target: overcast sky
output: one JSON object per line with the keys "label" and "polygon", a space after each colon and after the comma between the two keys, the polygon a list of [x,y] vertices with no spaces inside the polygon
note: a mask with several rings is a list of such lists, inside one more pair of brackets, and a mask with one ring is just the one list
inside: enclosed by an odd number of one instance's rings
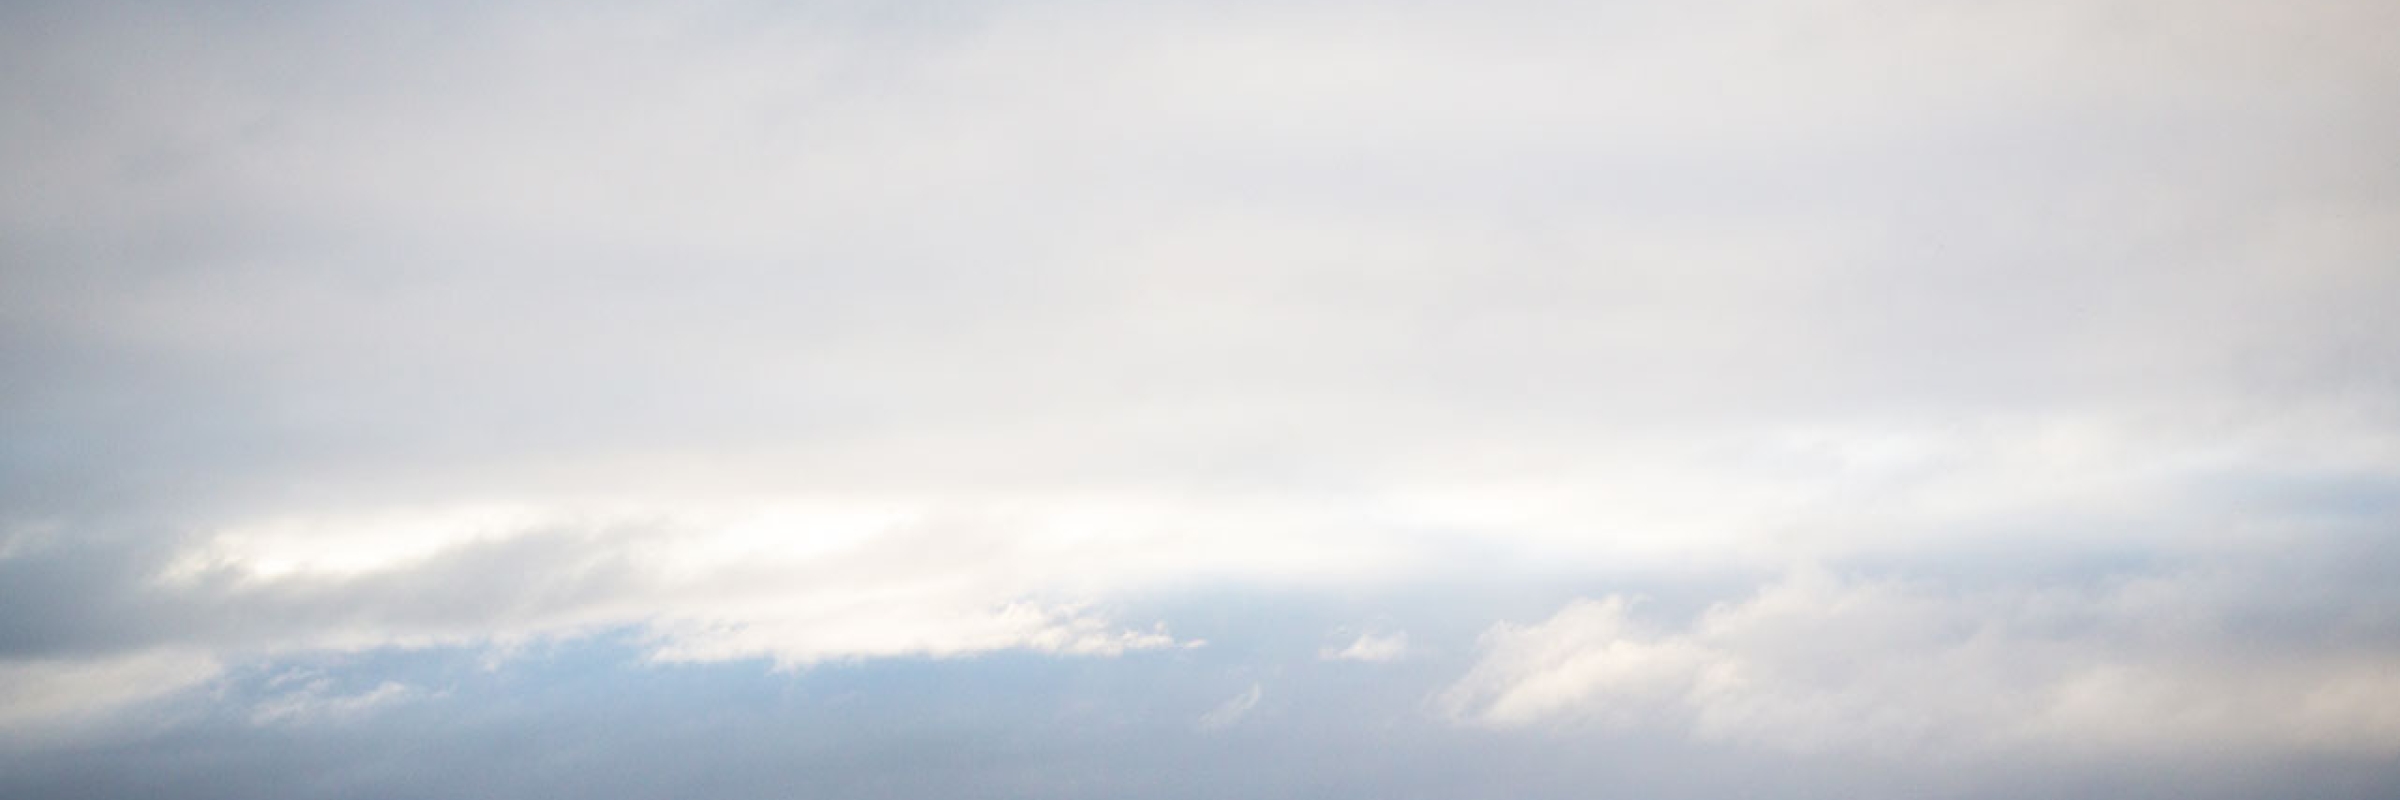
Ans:
{"label": "overcast sky", "polygon": [[0,795],[12,797],[1124,798],[2388,797],[2400,789],[2400,24],[2400,6],[2380,0],[1161,2],[784,3],[10,3],[0,14]]}

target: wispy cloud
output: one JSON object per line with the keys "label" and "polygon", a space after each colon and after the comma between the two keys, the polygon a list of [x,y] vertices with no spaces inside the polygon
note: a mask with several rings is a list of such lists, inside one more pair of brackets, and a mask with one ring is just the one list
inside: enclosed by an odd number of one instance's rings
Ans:
{"label": "wispy cloud", "polygon": [[1197,724],[1200,729],[1208,731],[1222,730],[1240,723],[1250,715],[1262,698],[1263,688],[1261,684],[1253,683],[1245,690],[1204,714],[1198,719]]}
{"label": "wispy cloud", "polygon": [[365,690],[346,694],[335,688],[330,680],[322,677],[304,678],[297,686],[286,686],[277,694],[258,703],[252,708],[249,718],[253,725],[302,725],[347,721],[425,696],[425,690],[393,681],[385,681]]}
{"label": "wispy cloud", "polygon": [[1409,653],[1408,637],[1405,631],[1380,632],[1376,631],[1361,632],[1354,640],[1341,647],[1327,647],[1319,650],[1319,658],[1326,660],[1373,662],[1385,662],[1398,659]]}
{"label": "wispy cloud", "polygon": [[2092,586],[2006,587],[1967,592],[1941,586],[1837,577],[1805,570],[1765,587],[1747,599],[1716,605],[1678,628],[1647,621],[1623,597],[1576,601],[1540,624],[1496,626],[1484,636],[1480,661],[1442,696],[1448,708],[1468,722],[1501,727],[1575,722],[1675,731],[1696,739],[1792,750],[1944,755],[2242,752],[2258,757],[2295,751],[2392,757],[2400,744],[2400,646],[2249,648],[2228,631],[2234,620],[2280,598],[2228,593],[2210,578],[2182,575],[2143,577]]}

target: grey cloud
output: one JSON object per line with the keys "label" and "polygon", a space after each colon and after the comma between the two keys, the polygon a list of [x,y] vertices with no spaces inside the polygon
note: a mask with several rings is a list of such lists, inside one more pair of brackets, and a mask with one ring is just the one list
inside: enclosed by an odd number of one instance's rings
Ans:
{"label": "grey cloud", "polygon": [[[859,655],[1167,650],[1183,633],[1121,604],[1233,587],[1439,588],[1481,569],[1603,596],[1623,579],[1695,600],[1723,581],[1817,561],[1914,577],[1825,588],[1940,629],[1884,628],[1823,608],[1794,611],[1897,653],[1956,650],[1953,627],[2000,637],[1959,668],[2025,694],[2066,692],[2077,672],[2031,688],[2002,681],[2017,657],[2159,668],[2160,706],[2225,688],[2219,711],[2277,719],[2272,673],[2330,687],[2345,658],[2380,665],[2393,635],[2392,599],[2365,579],[2400,481],[2396,164],[2392,10],[2382,2],[1804,3],[1392,5],[1329,3],[846,3],[362,8],[11,5],[0,18],[0,403],[0,667],[36,676],[203,674],[325,649],[476,647],[630,627],[648,656],[828,663]],[[1567,648],[1656,652],[1668,687],[1717,664],[1810,657],[1668,621],[1582,607],[1553,628]],[[1837,678],[1796,677],[1732,697],[1757,715],[1710,728],[1727,741],[1788,743],[1809,725],[1796,697],[1905,709]],[[808,518],[744,533],[723,519],[790,500],[891,510],[900,524]],[[1641,679],[1636,724],[1695,730],[1694,707]],[[1535,673],[1498,656],[1463,705],[1475,716]],[[483,531],[441,527],[452,509],[521,507],[532,521]],[[2114,593],[2089,589],[2092,569],[2166,569]],[[1529,620],[1525,597],[1441,613]],[[1409,618],[1411,656],[1447,646],[1430,623]],[[1449,662],[1429,654],[1371,671],[1418,677]],[[2055,601],[2074,610],[2029,633],[2026,609]],[[2235,657],[2263,641],[2292,649],[2287,662]],[[2271,730],[2225,740],[2306,748]],[[856,617],[889,623],[885,639],[844,628]],[[1286,648],[1311,664],[1321,627]],[[2148,646],[2196,652],[2186,673]],[[363,567],[306,564],[330,549]]]}
{"label": "grey cloud", "polygon": [[[1588,429],[1594,408],[1632,424],[1705,425],[1721,415],[1982,412],[2028,398],[2059,411],[2146,412],[2176,390],[2247,400],[2241,372],[2315,363],[2309,381],[2392,372],[2337,355],[2377,335],[2369,308],[2327,315],[2387,288],[2371,263],[2388,225],[2301,212],[2359,159],[2293,163],[2292,145],[2333,134],[2333,125],[2160,148],[2137,130],[2095,133],[2073,123],[1958,153],[1947,130],[1840,121],[1864,141],[1823,151],[1701,151],[1660,167],[1650,149],[1498,150],[1489,168],[1417,175],[1419,159],[1455,149],[1444,134],[1338,106],[1304,119],[1391,131],[1400,148],[1324,182],[1325,198],[1295,207],[1283,198],[1309,187],[1281,162],[1201,172],[1167,156],[1072,167],[1144,145],[1238,155],[1260,148],[1239,124],[1205,128],[1148,105],[1094,121],[1070,101],[1079,87],[1109,99],[1187,85],[1146,72],[1078,68],[1154,57],[1086,30],[1048,30],[1002,16],[935,48],[875,56],[829,33],[790,42],[693,59],[702,29],[666,24],[623,57],[662,74],[593,90],[563,67],[507,70],[521,49],[617,29],[603,19],[458,37],[433,64],[490,73],[443,83],[405,68],[375,74],[440,103],[419,109],[370,94],[277,96],[262,76],[236,71],[210,88],[334,130],[320,140],[264,139],[185,185],[269,204],[235,232],[226,257],[197,260],[181,247],[142,262],[184,261],[178,278],[23,270],[27,293],[168,362],[215,361],[221,375],[161,396],[216,398],[217,418],[259,458],[450,464],[525,452],[649,450],[686,443],[863,438],[869,451],[889,450],[901,422],[957,435],[1124,414],[1238,429],[1285,408],[1334,450],[1369,447],[1373,431],[1446,429],[1493,407],[1532,417],[1531,429]],[[899,63],[897,84],[795,102],[789,136],[754,119],[801,62]],[[1352,211],[1361,179],[1389,173],[1429,185],[1416,204]],[[1260,46],[1296,58],[1316,39],[1376,41],[1315,22]],[[199,74],[237,50],[195,53],[198,70],[91,65],[133,82]],[[1507,204],[1492,192],[1558,183],[1558,157],[1583,184]],[[2230,116],[2263,101],[2231,87],[2189,101]],[[1366,397],[1395,397],[1350,433],[1336,412]],[[1491,70],[1496,53],[1432,49],[1425,58]],[[1434,85],[1407,109],[1412,115],[1479,87]],[[137,363],[90,389],[138,395],[120,382],[161,376]],[[1028,63],[1027,51],[1056,38],[1080,61]],[[1275,110],[1243,95],[1221,112],[1247,122]],[[1070,449],[1061,458],[1123,464],[1144,454]],[[129,417],[116,422],[128,447],[162,424]],[[1611,68],[1540,48],[1567,75]],[[2275,253],[2316,247],[2312,269],[2294,272]],[[2064,101],[2035,108],[2074,120],[2098,113]],[[920,35],[904,27],[850,31],[880,42]],[[2159,67],[2199,65],[2198,55],[2166,48]],[[1614,117],[1564,120],[1566,130],[1612,129]],[[1114,125],[1099,143],[1046,137]],[[1166,188],[1128,199],[1112,186],[1139,181]],[[665,147],[709,132],[731,147]],[[2323,98],[2300,111],[2335,117],[2350,108]],[[1295,161],[1331,156],[1339,138],[1313,144]],[[193,465],[232,445],[202,440]],[[1214,173],[1256,185],[1191,185]],[[662,102],[636,116],[615,110],[646,98]],[[166,203],[169,215],[218,204]]]}
{"label": "grey cloud", "polygon": [[345,629],[360,627],[412,639],[490,635],[496,622],[552,616],[638,587],[623,554],[563,535],[530,535],[465,546],[404,570],[349,579],[297,579],[260,582],[221,568],[164,580],[172,553],[68,541],[0,560],[0,569],[19,579],[7,581],[11,609],[4,616],[9,632],[0,645],[10,657],[89,657],[160,645],[237,651],[297,643],[332,644]]}

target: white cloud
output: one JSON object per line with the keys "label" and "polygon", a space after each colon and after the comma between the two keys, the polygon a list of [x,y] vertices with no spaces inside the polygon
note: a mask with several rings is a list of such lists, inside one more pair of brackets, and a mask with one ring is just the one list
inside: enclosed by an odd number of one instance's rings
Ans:
{"label": "white cloud", "polygon": [[1368,662],[1386,662],[1399,659],[1409,652],[1408,637],[1405,631],[1382,632],[1368,631],[1361,633],[1344,647],[1327,647],[1320,650],[1319,657],[1324,660],[1334,660]]}
{"label": "white cloud", "polygon": [[[198,539],[148,584],[150,592],[209,597],[276,624],[252,628],[235,619],[206,620],[194,639],[274,651],[423,644],[496,644],[628,626],[645,628],[654,658],[674,662],[768,657],[787,667],[825,660],[893,656],[955,656],[1014,649],[1070,656],[1115,656],[1131,651],[1187,646],[1156,623],[1128,628],[1090,605],[1125,587],[1181,578],[1196,562],[1177,552],[1196,543],[1086,529],[1101,503],[1029,528],[1016,519],[928,520],[917,515],[782,503],[758,507],[693,505],[656,509],[514,511],[506,525],[482,524],[489,516],[434,509],[422,514],[376,513],[370,525],[346,528],[338,517],[266,527],[234,526],[226,534]],[[1279,557],[1263,551],[1237,554],[1227,568],[1273,563]]]}
{"label": "white cloud", "polygon": [[[1013,649],[1068,656],[1116,656],[1131,651],[1171,648],[1184,645],[1162,630],[1126,630],[1073,608],[1045,607],[1019,602],[994,608],[913,606],[907,603],[856,605],[852,597],[840,598],[841,607],[828,609],[806,607],[820,598],[797,596],[772,601],[775,606],[802,606],[780,610],[762,608],[691,621],[671,619],[654,624],[655,657],[664,661],[704,661],[767,657],[786,667],[803,666],[823,660],[900,656],[958,656]],[[672,604],[660,604],[659,613],[674,614]]]}
{"label": "white cloud", "polygon": [[[331,680],[321,676],[297,676],[297,684],[254,704],[249,717],[253,725],[304,725],[349,721],[400,704],[422,699],[433,694],[425,690],[388,680],[363,691],[345,694],[335,689]],[[269,685],[280,686],[296,682],[292,677],[280,676]]]}
{"label": "white cloud", "polygon": [[1260,684],[1254,683],[1245,690],[1198,718],[1197,725],[1202,730],[1211,731],[1225,729],[1237,724],[1249,716],[1262,698],[1263,688]]}
{"label": "white cloud", "polygon": [[1483,637],[1481,660],[1441,696],[1446,707],[1464,721],[1498,727],[1576,723],[1680,732],[1694,739],[1797,751],[1857,751],[1898,754],[2035,752],[2054,755],[2194,752],[2400,754],[2400,652],[2389,648],[2252,648],[2220,631],[2228,600],[2194,577],[2141,579],[2096,591],[2014,589],[1973,593],[1919,584],[1840,579],[1820,571],[1799,571],[1743,601],[1713,606],[1680,630],[1643,623],[1623,597],[1577,601],[1540,624],[1496,626]]}

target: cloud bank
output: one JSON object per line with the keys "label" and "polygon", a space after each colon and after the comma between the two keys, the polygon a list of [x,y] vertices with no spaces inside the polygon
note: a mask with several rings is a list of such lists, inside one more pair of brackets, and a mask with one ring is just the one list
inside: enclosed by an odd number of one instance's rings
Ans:
{"label": "cloud bank", "polygon": [[[2400,163],[2386,132],[2400,128],[2399,11],[2372,0],[1688,3],[1071,2],[572,4],[536,0],[475,7],[13,3],[0,17],[0,399],[0,757],[0,795],[155,794],[67,756],[206,771],[174,787],[226,796],[410,794],[383,783],[285,780],[331,769],[266,757],[289,730],[353,730],[361,742],[457,741],[471,718],[538,742],[561,674],[610,684],[594,707],[652,721],[740,705],[794,716],[692,724],[818,750],[740,753],[763,764],[858,764],[824,794],[898,796],[887,763],[793,720],[837,719],[898,754],[980,754],[906,779],[929,797],[986,785],[1057,797],[1127,790],[1131,768],[1075,762],[1077,724],[1127,740],[1117,765],[1294,764],[1181,786],[1195,796],[1395,796],[1784,795],[1796,787],[1634,781],[1651,762],[1709,780],[1788,773],[1829,794],[1908,797],[1908,754],[1965,754],[2004,774],[2015,759],[2089,759],[2084,795],[2143,764],[2251,763],[2263,788],[2328,771],[2372,790],[2394,759],[2392,532],[2400,522]],[[742,666],[801,694],[860,671],[846,718],[813,699],[727,700],[671,676],[756,688]],[[1381,750],[1412,764],[1508,764],[1509,771],[1309,772],[1300,756]],[[940,709],[890,705],[881,677],[935,669],[975,689]],[[1273,684],[1276,713],[1184,739],[1232,687]],[[1039,709],[1006,700],[1031,673],[1107,686]],[[993,778],[1041,758],[1086,785]],[[1990,797],[2015,785],[1970,771],[1952,794]],[[423,665],[453,655],[490,675]]]}

